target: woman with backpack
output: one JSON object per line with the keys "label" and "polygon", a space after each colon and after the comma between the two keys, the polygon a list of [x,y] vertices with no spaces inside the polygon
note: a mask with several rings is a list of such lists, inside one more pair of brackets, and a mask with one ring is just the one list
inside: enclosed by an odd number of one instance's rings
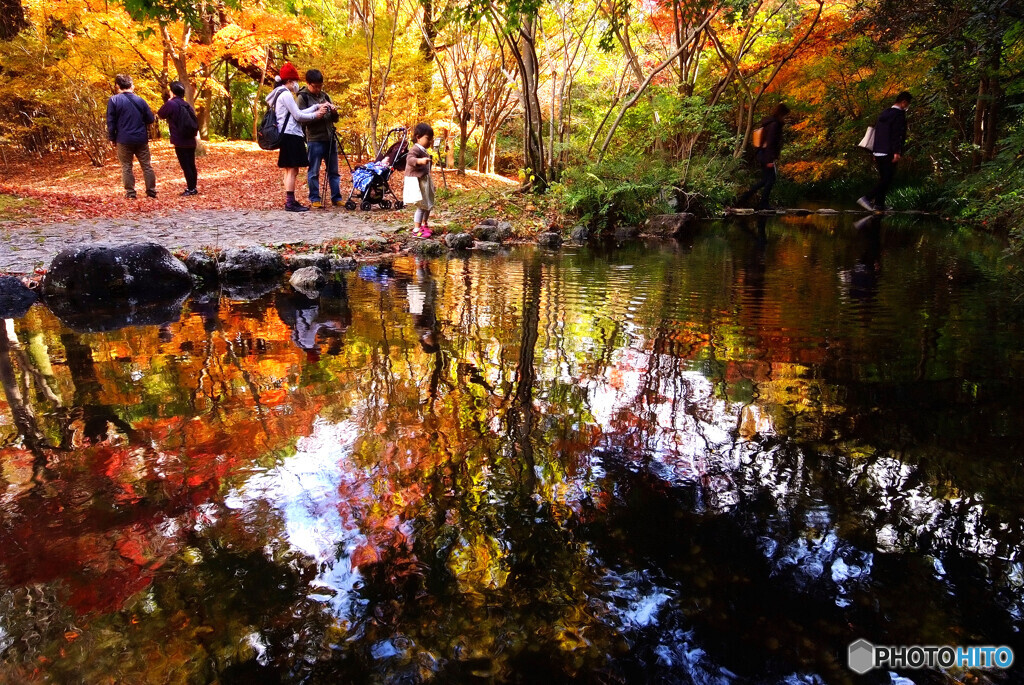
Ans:
{"label": "woman with backpack", "polygon": [[170,130],[170,140],[185,178],[186,189],[181,196],[193,196],[198,194],[197,185],[197,171],[195,159],[199,129],[197,116],[193,107],[184,98],[186,90],[180,81],[172,81],[169,87],[173,97],[166,101],[158,111],[157,116],[167,122]]}
{"label": "woman with backpack", "polygon": [[761,180],[740,196],[737,201],[737,205],[742,206],[760,189],[761,196],[756,208],[760,210],[770,210],[769,197],[777,178],[777,170],[776,165],[780,156],[782,144],[782,132],[786,117],[791,111],[785,103],[779,103],[768,117],[762,121],[759,127],[760,134],[759,139],[755,144],[756,152],[756,159],[762,174]]}
{"label": "woman with backpack", "polygon": [[299,77],[296,68],[287,61],[279,71],[283,84],[276,88],[267,96],[266,101],[276,114],[277,128],[280,135],[278,167],[283,169],[283,181],[286,194],[285,211],[304,212],[310,209],[295,199],[295,187],[299,169],[308,167],[308,159],[302,125],[325,116],[332,106],[325,104],[317,104],[304,109],[298,107],[294,95],[299,89]]}

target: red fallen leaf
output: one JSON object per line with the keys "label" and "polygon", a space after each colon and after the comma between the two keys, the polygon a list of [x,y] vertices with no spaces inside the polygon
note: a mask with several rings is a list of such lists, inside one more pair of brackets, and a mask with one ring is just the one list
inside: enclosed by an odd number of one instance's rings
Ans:
{"label": "red fallen leaf", "polygon": [[364,544],[357,548],[353,553],[350,559],[350,563],[353,569],[373,563],[380,562],[380,556],[376,548],[369,544]]}

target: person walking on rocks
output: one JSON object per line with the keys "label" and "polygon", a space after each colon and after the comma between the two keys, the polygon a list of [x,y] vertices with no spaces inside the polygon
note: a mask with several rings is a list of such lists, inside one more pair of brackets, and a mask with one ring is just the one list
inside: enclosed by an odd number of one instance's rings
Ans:
{"label": "person walking on rocks", "polygon": [[295,199],[295,187],[299,169],[309,166],[305,141],[301,125],[324,117],[331,107],[328,103],[317,104],[302,110],[298,107],[294,95],[299,90],[298,73],[296,69],[290,62],[285,62],[280,71],[282,85],[276,88],[266,97],[266,101],[275,111],[278,128],[282,135],[280,140],[278,165],[283,171],[283,182],[286,194],[285,211],[304,212],[310,209]]}
{"label": "person walking on rocks", "polygon": [[328,104],[331,108],[326,116],[303,125],[308,152],[309,168],[307,174],[307,180],[310,204],[316,209],[323,206],[320,194],[319,169],[323,162],[331,193],[331,203],[335,206],[343,204],[343,200],[340,187],[340,176],[338,162],[338,152],[335,135],[334,123],[338,121],[339,116],[330,97],[323,89],[323,75],[319,70],[311,69],[305,73],[306,86],[299,90],[296,100],[299,108],[304,109],[315,105]]}
{"label": "person walking on rocks", "polygon": [[119,92],[108,100],[106,114],[108,138],[114,148],[121,167],[122,182],[128,199],[136,199],[135,180],[133,169],[133,160],[137,158],[145,179],[146,195],[152,198],[157,196],[155,173],[151,163],[151,156],[148,142],[149,136],[147,127],[155,121],[153,113],[147,102],[134,93],[134,85],[130,75],[118,74],[115,78],[115,84]]}
{"label": "person walking on rocks", "polygon": [[791,111],[785,103],[779,103],[768,117],[761,122],[759,129],[761,133],[756,150],[756,158],[761,171],[761,180],[740,196],[737,201],[737,205],[743,205],[760,189],[761,194],[757,210],[769,210],[769,197],[777,178],[777,169],[776,165],[781,153],[782,133],[785,118]]}
{"label": "person walking on rocks", "polygon": [[186,188],[181,196],[193,196],[198,194],[197,185],[198,174],[195,161],[199,130],[198,119],[194,109],[185,99],[185,86],[178,81],[174,81],[169,85],[173,97],[165,102],[157,112],[157,116],[167,121],[170,133],[170,140],[185,178]]}
{"label": "person walking on rocks", "polygon": [[895,103],[880,114],[874,125],[873,155],[879,175],[879,181],[869,193],[857,200],[858,205],[869,211],[886,211],[885,199],[894,177],[896,166],[903,156],[907,132],[906,113],[913,96],[906,90],[897,95]]}
{"label": "person walking on rocks", "polygon": [[429,149],[433,143],[434,134],[431,125],[420,122],[414,128],[412,137],[415,144],[410,148],[407,156],[403,194],[403,202],[408,205],[415,204],[413,236],[428,238],[432,235],[428,222],[430,212],[434,205],[435,191],[431,176],[432,158]]}

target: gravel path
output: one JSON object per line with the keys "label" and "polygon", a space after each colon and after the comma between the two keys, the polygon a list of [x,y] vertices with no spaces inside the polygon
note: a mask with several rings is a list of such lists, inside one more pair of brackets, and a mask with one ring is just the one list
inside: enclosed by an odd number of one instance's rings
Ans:
{"label": "gravel path", "polygon": [[35,225],[15,222],[0,222],[0,272],[23,274],[48,265],[61,249],[77,244],[103,241],[112,242],[154,241],[171,250],[193,250],[203,247],[225,248],[296,243],[321,243],[333,240],[378,240],[394,231],[396,227],[381,223],[370,224],[354,214],[338,210],[314,210],[304,213],[291,213],[280,210],[223,211],[215,210],[199,210],[168,217],[149,217],[127,220],[107,219],[79,222]]}

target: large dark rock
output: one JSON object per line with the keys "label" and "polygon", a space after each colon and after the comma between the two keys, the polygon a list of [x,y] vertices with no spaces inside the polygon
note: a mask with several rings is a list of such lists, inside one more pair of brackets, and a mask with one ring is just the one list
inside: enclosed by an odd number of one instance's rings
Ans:
{"label": "large dark rock", "polygon": [[303,254],[295,254],[285,257],[285,263],[287,268],[294,271],[309,267],[316,267],[324,271],[329,271],[331,268],[331,256],[325,253],[305,253]]}
{"label": "large dark rock", "polygon": [[556,249],[560,247],[562,243],[562,237],[556,232],[550,231],[538,234],[537,239],[537,244],[542,247]]}
{"label": "large dark rock", "polygon": [[192,285],[192,279],[185,265],[165,248],[154,242],[123,244],[100,243],[64,249],[54,258],[42,283],[42,295],[52,309],[54,300],[61,299],[73,300],[84,307],[95,306],[98,301],[132,300],[138,302],[174,299],[188,293]]}
{"label": "large dark rock", "polygon": [[206,284],[215,284],[218,280],[218,263],[215,257],[209,254],[197,251],[192,253],[186,258],[185,263],[188,270],[197,281]]}
{"label": "large dark rock", "polygon": [[421,240],[413,243],[409,248],[412,253],[424,257],[437,257],[442,255],[446,252],[444,244],[437,240]]}
{"label": "large dark rock", "polygon": [[504,222],[486,223],[481,223],[474,229],[473,233],[480,241],[501,243],[512,235],[512,227],[510,222]]}
{"label": "large dark rock", "polygon": [[687,212],[683,213],[656,215],[649,218],[644,228],[644,233],[651,235],[662,237],[673,237],[679,233],[691,222],[696,218],[694,214]]}
{"label": "large dark rock", "polygon": [[245,280],[270,279],[279,277],[287,270],[283,257],[276,251],[260,246],[238,249],[229,249],[220,254],[220,275],[222,280],[238,282]]}
{"label": "large dark rock", "polygon": [[487,241],[476,241],[472,247],[476,250],[486,252],[498,252],[502,250],[502,246],[499,242]]}
{"label": "large dark rock", "polygon": [[451,250],[463,250],[471,248],[473,245],[473,236],[467,233],[452,233],[445,236],[445,243]]}
{"label": "large dark rock", "polygon": [[590,231],[588,227],[584,225],[579,225],[574,227],[571,233],[571,238],[572,242],[581,245],[586,243],[589,239],[590,235]]}
{"label": "large dark rock", "polygon": [[2,276],[0,280],[0,318],[21,318],[37,300],[37,294],[22,283],[18,278],[10,276]]}
{"label": "large dark rock", "polygon": [[294,289],[311,299],[315,299],[319,297],[320,290],[326,285],[327,279],[321,269],[315,266],[309,266],[297,270],[291,275],[290,283]]}

